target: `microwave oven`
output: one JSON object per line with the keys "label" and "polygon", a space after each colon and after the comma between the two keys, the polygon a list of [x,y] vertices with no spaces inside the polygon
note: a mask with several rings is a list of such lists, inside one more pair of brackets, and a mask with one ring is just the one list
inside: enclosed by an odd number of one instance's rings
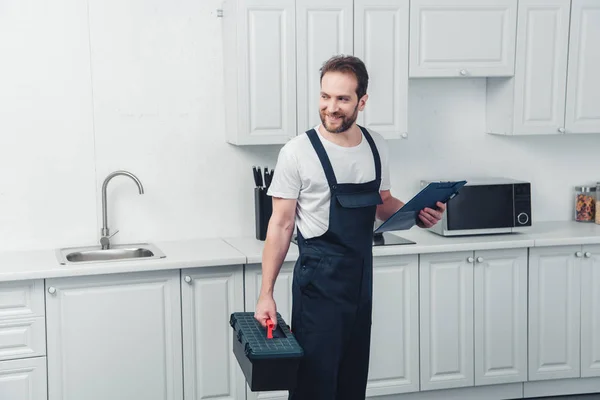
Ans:
{"label": "microwave oven", "polygon": [[[467,179],[467,184],[462,187],[457,194],[447,202],[446,209],[441,220],[428,230],[443,236],[452,236],[485,234],[508,233],[519,231],[519,227],[527,227],[532,225],[531,201],[531,186],[529,182],[520,181],[507,178],[478,178],[474,179]],[[425,186],[431,181],[421,181],[421,187]]]}

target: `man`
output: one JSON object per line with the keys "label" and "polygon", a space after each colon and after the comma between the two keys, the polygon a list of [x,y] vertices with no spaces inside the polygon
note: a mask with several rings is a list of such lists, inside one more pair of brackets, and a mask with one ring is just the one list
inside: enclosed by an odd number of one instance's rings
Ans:
{"label": "man", "polygon": [[[378,134],[356,125],[358,112],[364,110],[367,100],[368,73],[362,61],[352,56],[335,56],[321,67],[320,125],[291,140],[281,150],[269,192],[273,199],[273,211],[269,224],[262,259],[262,286],[254,317],[265,327],[268,318],[276,322],[276,305],[273,298],[274,284],[288,249],[295,225],[300,255],[294,269],[293,283],[292,330],[305,353],[299,368],[297,388],[290,393],[290,399],[303,400],[365,399],[370,343],[372,298],[372,243],[375,218],[385,220],[405,204],[391,195],[386,141]],[[440,220],[445,204],[437,203],[438,210],[426,208],[420,212],[418,226],[431,227]]]}

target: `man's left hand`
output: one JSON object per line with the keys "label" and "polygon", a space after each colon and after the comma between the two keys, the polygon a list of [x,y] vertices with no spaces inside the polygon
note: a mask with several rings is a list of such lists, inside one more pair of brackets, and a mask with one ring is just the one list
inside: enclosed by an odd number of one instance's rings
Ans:
{"label": "man's left hand", "polygon": [[419,220],[417,223],[418,226],[422,228],[429,228],[435,225],[442,217],[443,213],[446,209],[446,204],[439,202],[436,203],[437,208],[438,209],[434,210],[430,208],[425,208],[419,212]]}

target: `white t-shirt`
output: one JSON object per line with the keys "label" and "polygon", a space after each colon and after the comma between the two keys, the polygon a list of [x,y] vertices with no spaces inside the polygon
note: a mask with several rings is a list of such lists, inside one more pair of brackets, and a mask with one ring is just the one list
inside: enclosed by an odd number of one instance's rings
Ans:
{"label": "white t-shirt", "polygon": [[[329,209],[331,195],[324,170],[307,134],[303,133],[287,142],[280,151],[272,182],[268,191],[268,195],[287,199],[297,199],[296,220],[296,226],[305,238],[318,237],[327,231],[329,223]],[[315,128],[329,158],[338,183],[364,183],[374,180],[376,176],[373,154],[368,142],[363,134],[361,144],[353,147],[343,147],[329,141],[321,135],[317,126]],[[390,182],[387,144],[381,135],[371,130],[367,130],[371,135],[378,150],[381,162],[381,181],[380,190],[390,190]]]}

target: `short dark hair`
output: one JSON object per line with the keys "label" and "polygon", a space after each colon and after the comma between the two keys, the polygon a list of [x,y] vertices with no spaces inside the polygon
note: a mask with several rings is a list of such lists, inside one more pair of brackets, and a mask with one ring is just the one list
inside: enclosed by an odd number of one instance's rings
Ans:
{"label": "short dark hair", "polygon": [[324,75],[328,72],[333,72],[352,73],[357,80],[357,84],[356,93],[359,100],[366,94],[369,78],[365,64],[358,58],[354,56],[336,55],[325,62],[320,70],[321,74],[320,78],[321,82]]}

